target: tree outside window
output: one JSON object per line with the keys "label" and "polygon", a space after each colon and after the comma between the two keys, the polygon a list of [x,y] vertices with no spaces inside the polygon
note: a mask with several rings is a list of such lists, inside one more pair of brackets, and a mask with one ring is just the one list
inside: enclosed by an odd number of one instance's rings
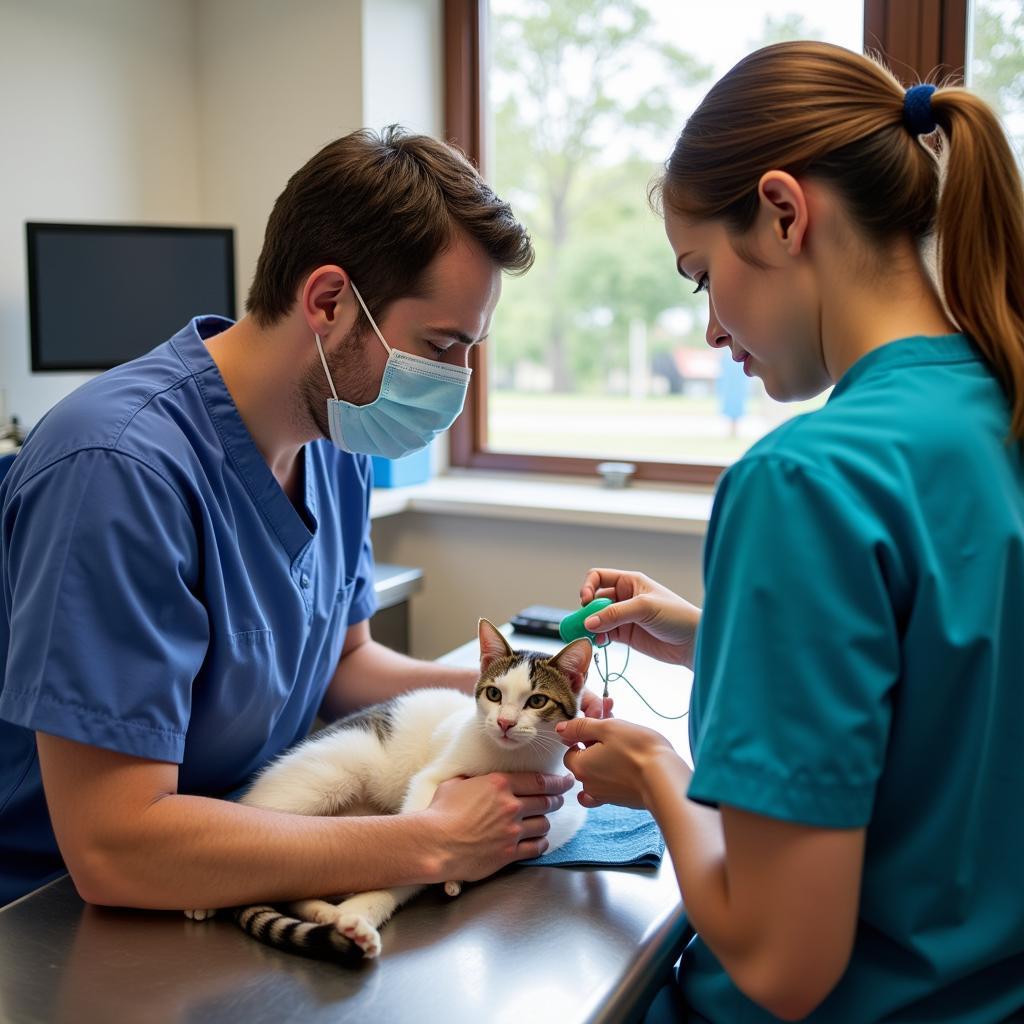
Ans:
{"label": "tree outside window", "polygon": [[992,104],[1002,120],[1014,145],[1019,162],[1024,166],[1024,8],[1018,0],[977,0],[971,4],[969,26],[969,59],[966,70],[967,84]]}
{"label": "tree outside window", "polygon": [[702,10],[700,20],[686,19],[674,0],[490,0],[485,172],[531,230],[538,260],[527,276],[506,281],[489,342],[487,447],[491,450],[689,463],[729,463],[783,418],[820,403],[779,406],[725,354],[706,345],[707,300],[678,276],[660,219],[649,207],[646,195],[687,115],[714,80],[750,49],[782,39],[819,38],[860,50],[864,15],[857,4],[839,10],[808,0],[791,0],[766,18],[764,4],[738,0]]}

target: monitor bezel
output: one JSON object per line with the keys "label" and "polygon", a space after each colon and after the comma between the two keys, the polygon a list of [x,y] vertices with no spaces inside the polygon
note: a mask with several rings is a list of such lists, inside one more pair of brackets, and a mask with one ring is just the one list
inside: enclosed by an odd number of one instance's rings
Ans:
{"label": "monitor bezel", "polygon": [[[119,365],[103,361],[43,361],[39,335],[40,317],[36,241],[38,236],[49,231],[135,235],[166,234],[219,236],[226,241],[225,282],[229,303],[229,316],[233,321],[236,317],[234,227],[186,225],[27,221],[26,226],[28,311],[31,373],[61,372],[101,372]],[[154,345],[166,339],[153,339]]]}

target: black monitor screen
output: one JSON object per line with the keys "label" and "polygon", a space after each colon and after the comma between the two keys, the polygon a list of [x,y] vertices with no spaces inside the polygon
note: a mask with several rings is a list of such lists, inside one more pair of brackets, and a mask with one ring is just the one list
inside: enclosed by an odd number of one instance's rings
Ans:
{"label": "black monitor screen", "polygon": [[233,233],[231,228],[213,228],[27,223],[27,258],[32,371],[103,370],[137,357],[172,336],[194,316],[204,314],[235,315]]}

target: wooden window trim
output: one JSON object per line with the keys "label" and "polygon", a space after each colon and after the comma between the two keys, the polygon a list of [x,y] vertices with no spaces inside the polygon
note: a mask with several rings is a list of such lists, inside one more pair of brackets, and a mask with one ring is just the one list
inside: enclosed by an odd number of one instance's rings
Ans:
{"label": "wooden window trim", "polygon": [[[881,54],[899,78],[907,84],[933,76],[962,76],[966,58],[967,25],[969,0],[864,0],[864,48]],[[487,0],[444,0],[443,13],[445,138],[462,149],[478,168],[484,150],[483,83]],[[470,357],[474,372],[464,411],[450,431],[450,465],[461,468],[568,475],[596,476],[599,458],[542,455],[492,451],[486,448],[487,406],[487,346],[477,346]],[[722,464],[678,463],[635,460],[637,470],[634,478],[639,481],[662,481],[701,486],[713,485],[725,468]]]}
{"label": "wooden window trim", "polygon": [[966,55],[969,0],[864,0],[865,14],[865,50],[880,52],[898,78],[908,85],[918,81],[943,79],[948,75],[963,80]]}

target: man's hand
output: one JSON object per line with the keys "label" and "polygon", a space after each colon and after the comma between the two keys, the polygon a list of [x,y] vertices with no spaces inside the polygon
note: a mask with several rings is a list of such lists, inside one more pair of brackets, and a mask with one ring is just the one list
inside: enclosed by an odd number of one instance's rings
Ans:
{"label": "man's hand", "polygon": [[562,806],[564,793],[573,786],[572,776],[537,773],[493,773],[485,776],[453,779],[441,784],[425,814],[434,816],[440,832],[439,867],[438,882],[453,879],[473,881],[486,877],[512,862],[540,856],[548,847],[546,835],[550,827],[546,814]]}
{"label": "man's hand", "polygon": [[656,731],[624,721],[578,718],[556,726],[562,742],[571,747],[564,757],[564,764],[585,787],[578,799],[583,806],[592,807],[605,803],[638,808],[647,807],[645,772],[662,757],[679,758],[668,740]]}

